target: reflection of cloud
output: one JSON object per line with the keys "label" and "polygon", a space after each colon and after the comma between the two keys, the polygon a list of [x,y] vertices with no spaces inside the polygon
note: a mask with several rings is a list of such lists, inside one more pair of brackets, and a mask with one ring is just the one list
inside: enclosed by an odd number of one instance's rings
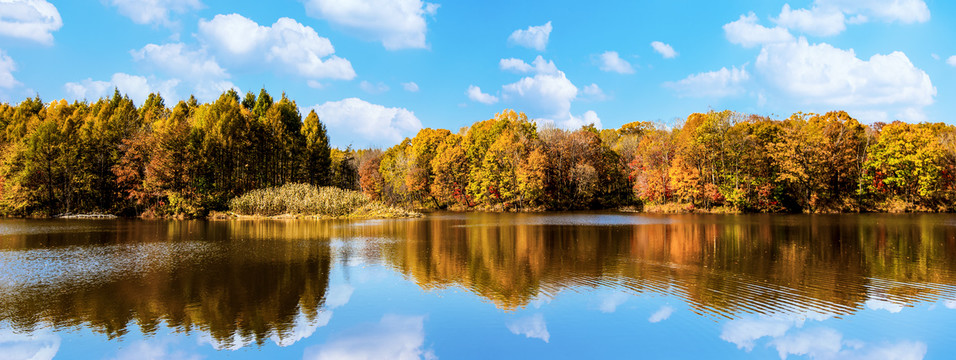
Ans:
{"label": "reflection of cloud", "polygon": [[300,312],[297,316],[293,327],[287,331],[282,333],[275,332],[270,337],[278,346],[283,347],[290,346],[301,340],[312,336],[317,329],[327,325],[331,319],[332,315],[332,311],[321,311],[311,322],[305,315]]}
{"label": "reflection of cloud", "polygon": [[877,310],[885,310],[891,313],[898,313],[903,309],[903,305],[887,301],[876,299],[870,299],[865,302],[865,306],[870,309]]}
{"label": "reflection of cloud", "polygon": [[786,359],[788,355],[807,355],[812,358],[831,358],[841,351],[842,345],[842,334],[830,328],[818,328],[777,338],[769,343],[777,348],[781,359]]}
{"label": "reflection of cloud", "polygon": [[309,320],[301,311],[297,316],[293,328],[286,332],[282,333],[274,333],[270,338],[278,345],[282,347],[290,346],[301,340],[312,336],[319,327],[323,327],[327,325],[331,319],[333,314],[332,309],[343,306],[349,302],[351,296],[355,288],[348,284],[338,284],[330,287],[326,299],[324,311],[319,312],[315,319]]}
{"label": "reflection of cloud", "polygon": [[598,307],[601,312],[606,313],[611,313],[615,312],[617,307],[625,302],[629,297],[625,294],[620,292],[616,292],[611,294],[602,296],[601,302]]}
{"label": "reflection of cloud", "polygon": [[766,318],[755,318],[753,319],[743,319],[731,320],[725,324],[722,332],[720,338],[724,340],[735,344],[740,349],[745,349],[749,352],[753,349],[756,340],[765,337],[778,337],[783,336],[786,332],[794,323],[789,320]]}
{"label": "reflection of cloud", "polygon": [[328,309],[334,309],[343,306],[348,303],[349,300],[354,291],[354,287],[348,284],[342,284],[336,285],[330,287],[325,304]]}
{"label": "reflection of cloud", "polygon": [[758,340],[764,337],[773,338],[766,344],[775,348],[783,360],[790,355],[805,356],[812,359],[921,359],[925,356],[927,349],[926,343],[907,341],[870,345],[863,341],[843,339],[843,334],[834,329],[826,327],[817,327],[810,329],[789,331],[794,327],[801,328],[807,320],[824,321],[831,316],[823,314],[808,314],[799,316],[765,317],[731,320],[724,325],[721,339],[735,344],[741,349],[752,350]]}
{"label": "reflection of cloud", "polygon": [[517,319],[512,321],[507,324],[507,328],[514,334],[519,335],[524,335],[529,338],[537,338],[549,343],[550,334],[547,329],[545,320],[542,314],[535,314],[534,316]]}
{"label": "reflection of cloud", "polygon": [[61,340],[58,335],[45,331],[39,331],[29,334],[17,333],[10,330],[0,330],[0,359],[29,359],[33,360],[52,359],[57,354]]}
{"label": "reflection of cloud", "polygon": [[436,359],[431,350],[424,350],[424,316],[407,316],[385,315],[378,324],[365,324],[353,329],[348,333],[323,345],[306,348],[304,359]]}
{"label": "reflection of cloud", "polygon": [[187,354],[181,351],[169,351],[171,341],[168,337],[166,340],[150,341],[138,341],[119,351],[114,359],[119,360],[137,360],[170,359],[197,360],[203,358],[197,354]]}
{"label": "reflection of cloud", "polygon": [[674,311],[672,307],[664,305],[656,312],[651,315],[648,321],[652,323],[656,323],[667,319],[671,316]]}
{"label": "reflection of cloud", "polygon": [[947,308],[952,309],[956,309],[956,300],[948,300],[944,302],[944,306]]}
{"label": "reflection of cloud", "polygon": [[204,344],[208,344],[218,351],[226,350],[235,351],[254,343],[255,340],[253,336],[245,337],[238,332],[233,333],[231,337],[226,339],[221,340],[214,338],[209,333],[203,332],[198,336],[198,342],[200,345]]}

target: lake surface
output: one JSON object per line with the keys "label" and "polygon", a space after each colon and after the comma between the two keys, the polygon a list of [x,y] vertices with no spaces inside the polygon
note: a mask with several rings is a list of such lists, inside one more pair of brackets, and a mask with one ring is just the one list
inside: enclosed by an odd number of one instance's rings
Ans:
{"label": "lake surface", "polygon": [[952,359],[956,355],[956,215],[680,215],[676,216],[603,213],[516,214],[438,213],[419,219],[360,221],[279,221],[0,220],[0,359],[287,358],[291,359],[390,358],[679,358]]}

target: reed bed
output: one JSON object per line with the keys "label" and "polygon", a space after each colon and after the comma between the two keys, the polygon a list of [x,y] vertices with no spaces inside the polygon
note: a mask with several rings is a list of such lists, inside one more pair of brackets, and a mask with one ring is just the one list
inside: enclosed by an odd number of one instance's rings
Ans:
{"label": "reed bed", "polygon": [[269,217],[287,215],[328,217],[403,217],[416,216],[416,213],[382,204],[368,199],[365,195],[357,191],[345,190],[334,187],[318,187],[307,184],[287,184],[283,186],[254,190],[233,199],[229,203],[229,207],[232,212],[239,215],[258,216]]}

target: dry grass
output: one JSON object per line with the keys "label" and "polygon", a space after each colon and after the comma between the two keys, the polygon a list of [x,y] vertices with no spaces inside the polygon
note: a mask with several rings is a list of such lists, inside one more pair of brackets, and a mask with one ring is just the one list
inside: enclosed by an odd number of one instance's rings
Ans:
{"label": "dry grass", "polygon": [[318,187],[306,184],[287,184],[282,186],[251,191],[230,201],[229,208],[234,214],[249,216],[277,217],[281,216],[290,217],[306,216],[311,217],[331,217],[335,218],[350,217],[368,217],[385,218],[418,216],[417,214],[406,210],[388,206],[368,199],[365,195],[359,192],[331,187]]}

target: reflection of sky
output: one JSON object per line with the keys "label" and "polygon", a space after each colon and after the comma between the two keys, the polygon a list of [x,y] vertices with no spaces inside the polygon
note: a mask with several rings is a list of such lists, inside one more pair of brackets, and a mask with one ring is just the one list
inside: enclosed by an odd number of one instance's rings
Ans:
{"label": "reflection of sky", "polygon": [[240,335],[230,347],[234,351],[217,351],[202,330],[174,331],[162,326],[153,336],[133,331],[114,341],[81,328],[61,330],[40,329],[28,335],[11,332],[6,324],[0,323],[0,359],[47,359],[55,355],[57,359],[148,359],[168,358],[187,359],[227,357],[237,359],[278,358],[310,359],[343,358],[630,358],[638,348],[642,357],[655,358],[919,359],[924,358],[951,358],[956,352],[951,327],[956,321],[956,299],[901,306],[875,293],[852,314],[783,312],[766,315],[741,314],[730,320],[698,315],[682,296],[641,293],[603,286],[574,288],[551,294],[540,294],[529,306],[505,312],[486,299],[457,288],[424,291],[409,278],[382,265],[334,262],[326,302],[317,316],[311,319],[300,313],[288,332],[271,336],[261,346]]}
{"label": "reflection of sky", "polygon": [[13,359],[47,360],[54,358],[60,347],[61,341],[61,337],[46,330],[36,331],[32,333],[19,333],[4,329],[0,329],[0,360]]}

